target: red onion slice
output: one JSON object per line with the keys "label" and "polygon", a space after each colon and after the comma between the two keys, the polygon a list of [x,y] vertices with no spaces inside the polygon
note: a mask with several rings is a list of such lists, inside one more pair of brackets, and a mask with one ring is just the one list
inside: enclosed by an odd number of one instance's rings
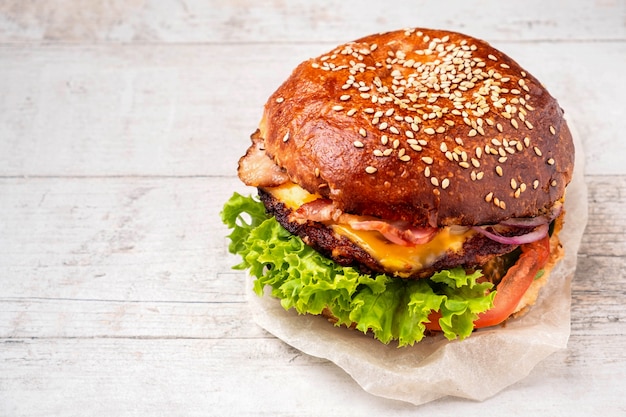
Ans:
{"label": "red onion slice", "polygon": [[548,234],[549,227],[549,223],[543,223],[528,233],[522,235],[509,237],[500,235],[496,233],[491,232],[485,228],[477,226],[473,227],[474,230],[497,242],[505,244],[519,245],[534,242],[543,238]]}

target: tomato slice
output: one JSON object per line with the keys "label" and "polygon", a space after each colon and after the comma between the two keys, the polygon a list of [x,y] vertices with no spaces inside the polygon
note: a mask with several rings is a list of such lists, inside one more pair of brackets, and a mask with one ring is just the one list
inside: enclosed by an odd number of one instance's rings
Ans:
{"label": "tomato slice", "polygon": [[[520,246],[522,253],[516,263],[507,272],[497,287],[497,291],[494,300],[494,306],[489,310],[479,315],[479,317],[474,323],[475,328],[487,327],[502,323],[512,314],[521,299],[532,283],[536,275],[547,262],[550,254],[550,246],[549,237],[547,236],[537,241]],[[440,312],[434,312],[429,315],[430,323],[425,324],[426,328],[432,331],[442,331],[438,321],[441,316]]]}

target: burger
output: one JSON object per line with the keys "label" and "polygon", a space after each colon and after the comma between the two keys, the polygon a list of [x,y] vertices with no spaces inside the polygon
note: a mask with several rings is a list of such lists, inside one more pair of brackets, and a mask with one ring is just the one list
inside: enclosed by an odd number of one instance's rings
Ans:
{"label": "burger", "polygon": [[223,208],[222,219],[231,230],[229,250],[242,258],[239,269],[247,269],[254,280],[254,289],[261,297],[267,289],[287,309],[325,317],[336,325],[363,331],[385,343],[412,345],[426,336],[441,333],[448,339],[464,339],[477,329],[499,325],[528,311],[564,251],[558,237],[563,223],[565,190],[573,175],[574,145],[561,108],[539,81],[510,57],[481,40],[455,32],[416,28],[372,35],[339,46],[320,56],[301,63],[268,100],[258,128],[251,136],[251,145],[239,161],[238,176],[246,185],[257,188],[256,196],[233,195]]}

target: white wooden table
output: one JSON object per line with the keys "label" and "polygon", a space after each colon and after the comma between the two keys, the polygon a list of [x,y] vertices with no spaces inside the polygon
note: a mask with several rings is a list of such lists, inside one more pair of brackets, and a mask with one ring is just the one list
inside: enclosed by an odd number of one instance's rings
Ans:
{"label": "white wooden table", "polygon": [[[626,414],[626,137],[626,25],[626,2],[618,0],[500,2],[496,1],[293,1],[289,2],[172,0],[32,1],[2,0],[0,8],[0,416],[385,415],[613,416]],[[232,191],[249,192],[235,177],[236,163],[260,117],[263,103],[297,63],[341,43],[374,32],[412,26],[436,27],[462,31],[493,42],[541,79],[560,102],[584,145],[589,217],[572,286],[572,332],[568,347],[543,361],[524,379],[483,403],[447,398],[418,407],[369,395],[331,362],[302,354],[259,328],[249,317],[243,274],[229,268],[239,260],[226,252],[226,230],[217,216]]]}

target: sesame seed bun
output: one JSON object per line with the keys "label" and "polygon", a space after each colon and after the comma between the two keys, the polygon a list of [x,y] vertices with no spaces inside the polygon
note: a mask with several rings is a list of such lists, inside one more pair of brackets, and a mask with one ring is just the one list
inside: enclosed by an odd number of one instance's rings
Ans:
{"label": "sesame seed bun", "polygon": [[561,199],[570,180],[574,162],[574,147],[561,107],[535,77],[506,55],[483,41],[458,33],[425,29],[411,29],[369,36],[340,46],[319,57],[302,62],[268,100],[259,128],[266,152],[290,179],[308,191],[332,200],[343,212],[433,226],[492,224],[511,217],[533,217],[543,213]]}

